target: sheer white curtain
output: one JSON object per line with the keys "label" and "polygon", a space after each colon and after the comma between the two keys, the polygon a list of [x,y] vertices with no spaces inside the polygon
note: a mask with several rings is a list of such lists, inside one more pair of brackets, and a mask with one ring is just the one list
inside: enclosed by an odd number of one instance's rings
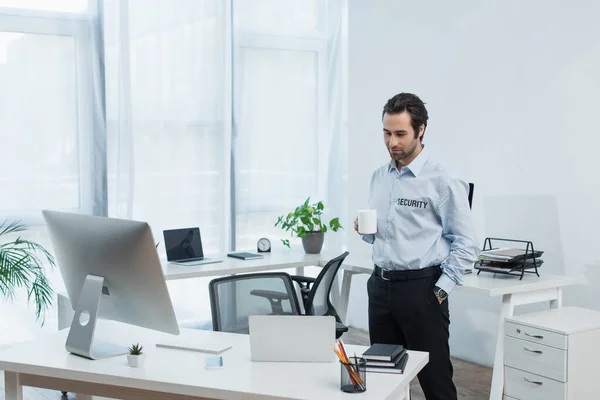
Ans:
{"label": "sheer white curtain", "polygon": [[[343,216],[345,159],[343,23],[345,0],[0,0],[0,209],[0,218],[20,219],[33,227],[27,236],[51,248],[44,231],[40,210],[46,208],[149,221],[163,255],[162,230],[199,225],[206,253],[226,252],[231,246],[253,248],[260,236],[268,236],[277,247],[283,232],[273,226],[277,216],[289,211],[307,197],[325,201],[328,217]],[[180,321],[210,319],[210,306],[207,300],[207,280],[169,283]],[[14,303],[0,302],[0,319],[13,321],[0,335],[0,345],[40,333],[23,295]],[[326,246],[341,247],[344,233],[327,235]],[[57,269],[50,278],[56,291],[65,289]],[[45,329],[56,329],[55,309],[48,317]]]}
{"label": "sheer white curtain", "polygon": [[[102,171],[105,164],[102,149],[104,130],[102,126],[102,83],[100,77],[98,6],[95,0],[0,0],[0,220],[20,220],[30,228],[20,236],[40,243],[48,249],[52,249],[45,231],[40,211],[47,208],[84,213],[100,213],[105,204],[102,193]],[[0,297],[0,321],[4,321],[0,335],[0,347],[6,343],[29,339],[43,332],[56,330],[56,308],[48,311],[43,328],[36,320],[33,306],[27,303],[27,294],[19,291],[13,301]],[[59,270],[48,270],[50,284],[56,292],[64,289]],[[2,237],[2,240],[11,241],[17,238]]]}
{"label": "sheer white curtain", "polygon": [[[227,87],[226,62],[226,8],[221,0],[155,0],[151,2],[140,0],[106,0],[104,11],[108,154],[108,194],[109,216],[144,220],[150,223],[157,242],[162,240],[162,229],[200,226],[205,253],[225,250],[225,210],[228,157],[226,93]],[[158,251],[165,251],[162,243]]]}
{"label": "sheer white curtain", "polygon": [[[344,109],[342,32],[345,4],[344,0],[233,0],[234,20],[234,142],[235,244],[237,249],[253,248],[261,236],[271,237],[274,246],[281,246],[280,238],[288,238],[287,234],[273,226],[279,215],[285,215],[310,196],[313,201],[323,200],[326,207],[326,219],[345,216],[343,190],[345,127],[342,123]],[[343,237],[341,233],[327,234],[326,246],[338,249],[342,247]]]}

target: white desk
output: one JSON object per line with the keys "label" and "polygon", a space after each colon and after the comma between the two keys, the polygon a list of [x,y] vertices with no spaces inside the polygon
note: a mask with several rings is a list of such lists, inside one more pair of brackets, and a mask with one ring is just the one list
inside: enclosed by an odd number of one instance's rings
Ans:
{"label": "white desk", "polygon": [[[464,285],[457,287],[455,291],[462,291],[489,297],[502,296],[502,306],[498,326],[498,335],[495,356],[490,400],[501,400],[504,386],[503,356],[504,352],[504,318],[514,315],[514,306],[548,301],[552,308],[562,307],[562,287],[579,283],[579,278],[545,274],[542,268],[539,277],[526,273],[522,280],[517,277],[498,274],[483,273],[479,275],[475,273],[464,276]],[[253,260],[243,260],[227,258],[221,263],[186,267],[163,262],[166,280],[216,276],[282,269],[296,268],[298,274],[302,275],[304,267],[313,265],[322,267],[331,259],[340,254],[325,253],[314,255],[307,254],[300,250],[286,250],[265,255],[263,259]],[[333,302],[341,318],[345,322],[352,278],[356,274],[371,274],[373,267],[370,257],[356,257],[351,252],[342,265],[342,283],[340,292],[337,285],[333,286]],[[59,311],[71,308],[67,298],[59,295]]]}
{"label": "white desk", "polygon": [[[110,340],[123,346],[138,341],[145,346],[146,359],[143,368],[132,368],[127,365],[125,356],[93,361],[68,353],[65,349],[66,329],[31,342],[19,344],[0,352],[0,370],[5,370],[5,390],[6,400],[22,400],[22,386],[31,386],[78,393],[77,400],[88,400],[94,395],[115,398],[188,400],[197,399],[405,399],[411,381],[428,361],[428,353],[410,351],[409,359],[404,374],[367,373],[366,381],[367,389],[363,394],[346,394],[340,390],[340,366],[338,362],[324,363],[266,363],[250,361],[249,336],[218,332],[182,329],[182,339],[189,337],[211,341],[223,341],[234,346],[223,353],[224,365],[223,369],[204,369],[204,353],[160,348],[153,345],[165,335],[144,329],[109,321],[100,321],[97,336],[101,340]],[[351,353],[362,354],[366,346],[346,346]],[[166,335],[172,340],[176,336]]]}

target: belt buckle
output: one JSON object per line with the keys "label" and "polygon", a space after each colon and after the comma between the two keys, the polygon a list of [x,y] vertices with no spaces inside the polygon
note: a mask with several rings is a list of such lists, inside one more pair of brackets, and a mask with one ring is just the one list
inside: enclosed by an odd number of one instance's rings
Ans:
{"label": "belt buckle", "polygon": [[386,271],[390,271],[391,270],[382,268],[381,270],[381,274],[380,275],[381,279],[386,281],[390,281],[390,280],[389,276],[388,278],[385,277],[385,273]]}

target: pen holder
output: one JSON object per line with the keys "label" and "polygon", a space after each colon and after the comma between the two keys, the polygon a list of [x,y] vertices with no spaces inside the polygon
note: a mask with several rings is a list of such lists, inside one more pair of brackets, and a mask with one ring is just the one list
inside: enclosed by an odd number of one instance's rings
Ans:
{"label": "pen holder", "polygon": [[350,357],[350,363],[340,362],[341,371],[340,386],[341,391],[349,393],[360,393],[366,391],[366,361],[364,358]]}

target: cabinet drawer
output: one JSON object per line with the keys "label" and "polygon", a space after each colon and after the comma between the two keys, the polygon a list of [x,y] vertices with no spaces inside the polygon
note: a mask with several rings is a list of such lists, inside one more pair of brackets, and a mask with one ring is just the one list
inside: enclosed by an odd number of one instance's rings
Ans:
{"label": "cabinet drawer", "polygon": [[511,322],[505,322],[505,334],[509,336],[553,347],[565,350],[567,349],[567,336],[537,328],[535,328]]}
{"label": "cabinet drawer", "polygon": [[526,400],[566,400],[566,383],[561,382],[548,378],[509,367],[505,367],[505,388],[504,392],[506,396]]}
{"label": "cabinet drawer", "polygon": [[563,382],[566,382],[567,374],[567,352],[564,350],[531,342],[529,341],[507,336],[505,338],[505,344],[504,365],[532,373]]}

